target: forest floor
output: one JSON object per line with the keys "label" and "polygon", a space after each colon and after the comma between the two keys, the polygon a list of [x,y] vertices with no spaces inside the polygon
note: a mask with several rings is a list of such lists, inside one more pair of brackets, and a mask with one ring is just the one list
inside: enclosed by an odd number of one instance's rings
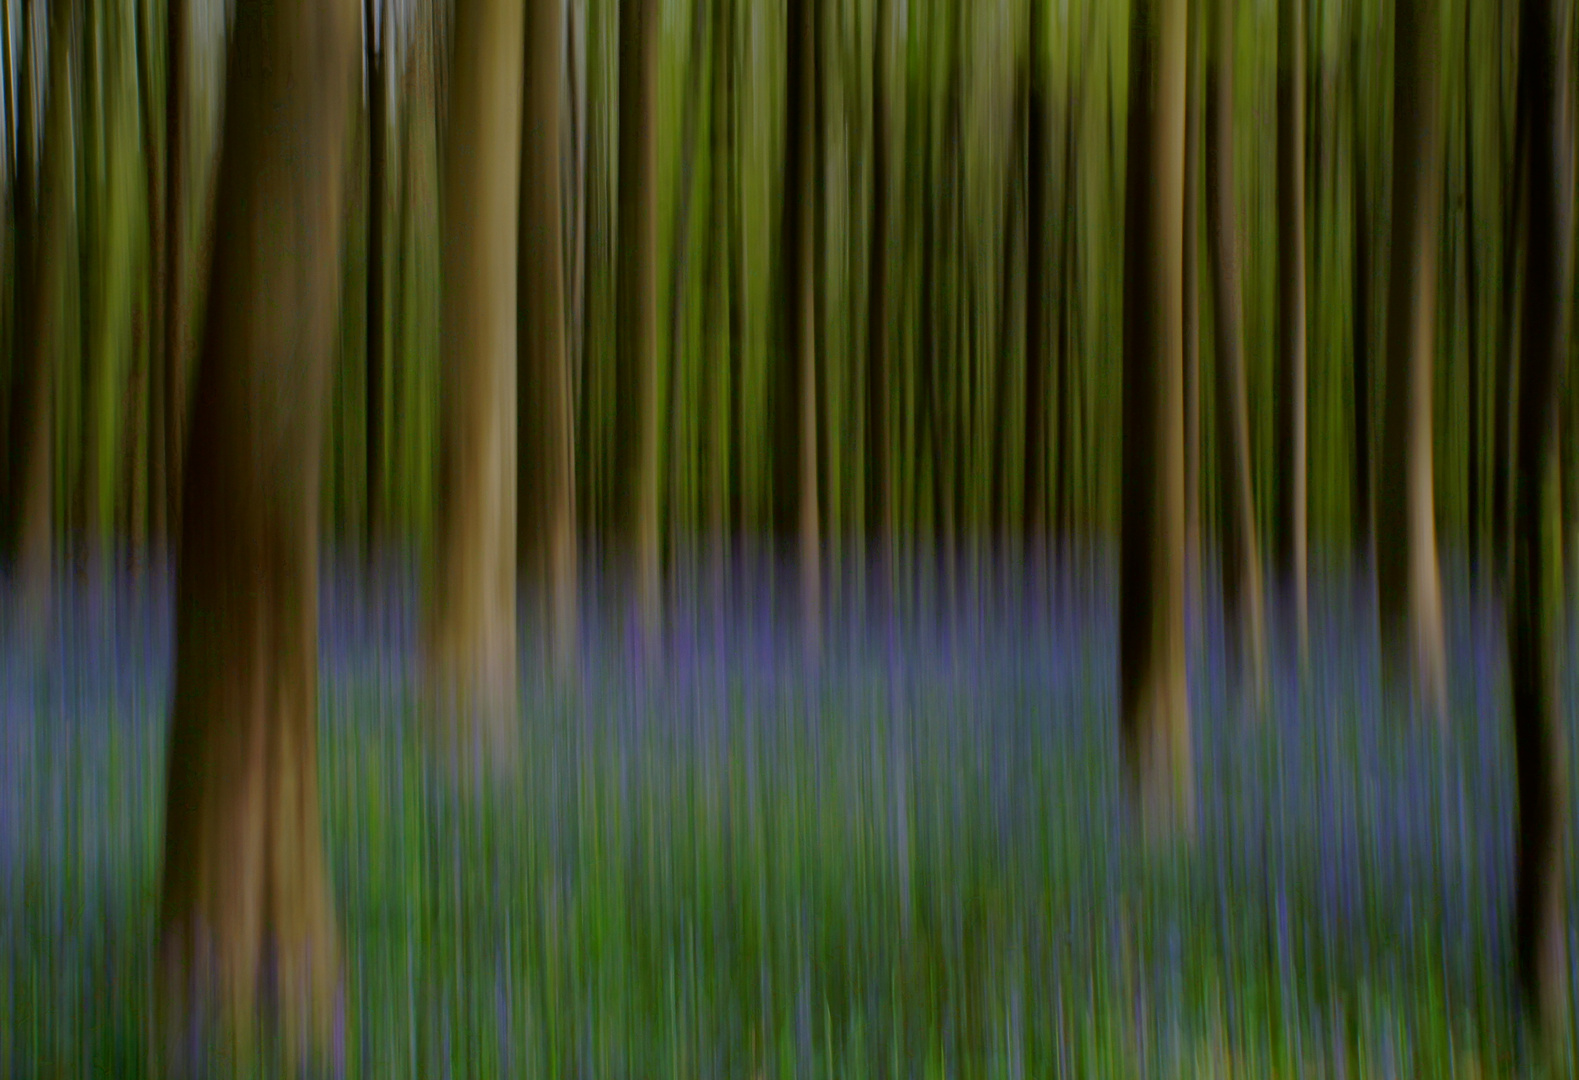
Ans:
{"label": "forest floor", "polygon": [[[579,677],[552,690],[525,661],[521,755],[512,780],[457,787],[422,749],[413,588],[390,586],[371,607],[345,574],[323,590],[320,753],[324,831],[346,966],[339,1071],[354,1077],[1467,1077],[1520,1075],[1521,1045],[1510,973],[1514,793],[1502,617],[1449,573],[1450,716],[1440,728],[1383,701],[1375,644],[1350,577],[1330,573],[1313,583],[1310,674],[1299,681],[1286,649],[1274,647],[1270,704],[1258,721],[1237,707],[1212,603],[1190,650],[1197,825],[1189,851],[1143,857],[1126,824],[1117,739],[1116,590],[1107,564],[941,618],[934,609],[880,630],[836,612],[822,665],[811,673],[754,607],[674,619],[660,663],[641,665],[593,617],[584,620]],[[133,1071],[151,1003],[170,656],[169,594],[122,587],[63,593],[42,673],[0,656],[0,1074],[122,1077]],[[1570,956],[1579,959],[1579,905],[1569,902]],[[1573,662],[1560,665],[1565,701],[1579,700]],[[1570,754],[1577,743],[1571,706],[1563,715]],[[1566,1046],[1549,1074],[1574,1074]]]}

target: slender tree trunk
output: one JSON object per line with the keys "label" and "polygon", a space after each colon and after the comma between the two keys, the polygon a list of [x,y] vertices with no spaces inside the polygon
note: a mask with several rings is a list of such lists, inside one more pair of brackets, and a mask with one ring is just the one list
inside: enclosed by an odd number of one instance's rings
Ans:
{"label": "slender tree trunk", "polygon": [[1557,1034],[1569,1023],[1566,952],[1565,824],[1568,820],[1565,751],[1559,723],[1552,655],[1552,605],[1547,594],[1555,568],[1547,565],[1543,532],[1564,367],[1567,361],[1569,245],[1573,196],[1562,163],[1572,138],[1570,113],[1564,106],[1568,35],[1555,16],[1553,0],[1526,0],[1522,7],[1517,109],[1528,121],[1526,180],[1530,223],[1523,242],[1522,355],[1513,497],[1516,527],[1513,531],[1509,647],[1518,792],[1518,826],[1514,926],[1518,981],[1526,1005],[1546,1036]]}
{"label": "slender tree trunk", "polygon": [[553,665],[561,674],[568,672],[575,642],[577,573],[571,408],[565,339],[563,255],[559,164],[563,43],[563,0],[527,0],[524,122],[521,151],[520,308],[522,360],[518,401],[520,450],[519,463],[521,569],[540,598],[539,607]]}
{"label": "slender tree trunk", "polygon": [[1013,393],[1013,358],[1016,341],[1016,273],[1022,192],[1025,181],[1024,140],[1029,84],[1028,64],[1019,69],[1015,83],[1014,116],[1005,180],[999,292],[999,323],[996,333],[996,355],[994,370],[989,528],[994,531],[1000,556],[1006,560],[1011,552],[1009,541],[1014,524],[1009,491],[1010,447],[1008,427]]}
{"label": "slender tree trunk", "polygon": [[656,0],[620,0],[618,123],[619,127],[617,296],[614,477],[619,557],[631,573],[637,622],[644,641],[656,641],[660,616],[657,354],[657,146],[656,117],[658,45],[661,30]]}
{"label": "slender tree trunk", "polygon": [[694,523],[686,521],[680,496],[687,466],[682,440],[683,380],[685,289],[688,278],[698,136],[702,114],[705,65],[702,58],[707,43],[708,8],[705,0],[697,0],[692,4],[686,85],[681,106],[682,129],[674,187],[677,203],[670,236],[671,248],[666,334],[669,360],[667,367],[666,415],[662,436],[665,442],[666,492],[660,503],[668,549],[668,565],[671,594],[679,599],[687,571],[686,534]]}
{"label": "slender tree trunk", "polygon": [[[128,422],[146,430],[139,440],[141,459],[152,469],[151,452],[154,444],[163,445],[162,435],[156,436],[148,418],[162,418],[161,396],[163,381],[158,372],[162,365],[166,339],[164,328],[170,262],[167,250],[165,171],[166,160],[159,141],[156,119],[153,7],[151,0],[138,0],[138,85],[141,96],[143,155],[148,212],[149,270],[146,351],[133,375],[137,408],[127,414]],[[145,523],[135,530],[134,547],[146,540],[147,525],[151,517],[148,497],[138,498],[127,491],[137,505],[132,517]],[[146,488],[152,477],[143,474],[138,482]],[[167,0],[172,6],[180,0]]]}
{"label": "slender tree trunk", "polygon": [[706,517],[715,611],[724,601],[731,521],[738,521],[731,514],[731,446],[741,438],[729,406],[734,392],[729,317],[734,281],[728,277],[730,250],[735,241],[730,211],[731,127],[728,74],[733,46],[731,0],[714,0],[719,6],[712,28],[708,219],[709,227],[704,273],[704,346],[708,360],[704,368],[702,435],[706,449]]}
{"label": "slender tree trunk", "polygon": [[738,147],[741,120],[737,100],[737,78],[740,0],[718,0],[724,5],[725,16],[721,21],[721,31],[728,40],[724,53],[723,119],[725,138],[723,158],[726,167],[728,243],[725,271],[728,279],[729,429],[733,446],[729,522],[741,539],[747,531],[744,401],[744,321],[743,210]]}
{"label": "slender tree trunk", "polygon": [[816,301],[814,223],[815,168],[818,157],[814,94],[819,76],[817,51],[820,25],[817,0],[789,0],[788,27],[784,182],[780,227],[779,314],[782,349],[775,375],[773,495],[774,531],[781,557],[793,551],[800,584],[795,616],[808,656],[815,656],[820,647],[820,567],[817,454],[816,360],[815,351]]}
{"label": "slender tree trunk", "polygon": [[1182,232],[1187,4],[1182,0],[1146,0],[1133,15],[1130,48],[1129,130],[1125,190],[1123,362],[1123,452],[1120,575],[1120,679],[1123,740],[1127,770],[1147,835],[1193,831],[1193,792],[1184,647],[1182,317]]}
{"label": "slender tree trunk", "polygon": [[[1493,409],[1492,538],[1494,579],[1499,585],[1507,580],[1511,541],[1512,505],[1510,490],[1517,436],[1514,424],[1516,404],[1515,397],[1518,372],[1518,327],[1515,311],[1520,269],[1518,262],[1519,241],[1527,226],[1523,211],[1528,134],[1528,116],[1515,108],[1513,145],[1508,149],[1505,131],[1499,134],[1499,151],[1513,155],[1503,168],[1504,206],[1498,329],[1500,340],[1496,364]],[[1499,48],[1499,77],[1501,73],[1500,61],[1507,51]],[[1499,107],[1499,115],[1505,118],[1507,112]]]}
{"label": "slender tree trunk", "polygon": [[1278,81],[1277,92],[1278,308],[1279,346],[1275,436],[1277,448],[1273,543],[1276,578],[1290,608],[1285,617],[1293,620],[1294,638],[1302,668],[1308,659],[1307,567],[1308,563],[1307,356],[1307,301],[1305,223],[1305,59],[1304,0],[1280,0],[1278,15]]}
{"label": "slender tree trunk", "polygon": [[1473,120],[1473,71],[1471,63],[1472,21],[1473,3],[1464,0],[1462,181],[1465,201],[1465,296],[1468,378],[1468,552],[1471,589],[1478,592],[1480,582],[1483,534],[1483,509],[1482,472],[1484,465],[1482,426],[1483,401],[1479,309],[1480,301],[1476,237],[1479,226],[1475,208],[1474,167],[1475,138]]}
{"label": "slender tree trunk", "polygon": [[1202,0],[1189,0],[1187,39],[1182,262],[1183,290],[1183,388],[1184,406],[1185,602],[1187,619],[1198,620],[1201,595],[1201,435],[1199,314],[1200,302],[1199,273],[1199,196],[1202,89],[1200,28]]}
{"label": "slender tree trunk", "polygon": [[1441,179],[1437,126],[1437,12],[1432,0],[1400,0],[1397,8],[1395,114],[1393,155],[1394,183],[1390,279],[1387,324],[1387,371],[1378,531],[1378,586],[1384,643],[1394,668],[1402,666],[1404,644],[1409,646],[1408,665],[1423,705],[1440,718],[1445,717],[1445,656],[1436,540],[1432,446],[1432,406],[1436,281],[1436,231]]}
{"label": "slender tree trunk", "polygon": [[1255,704],[1262,700],[1266,683],[1263,578],[1254,507],[1243,333],[1236,184],[1233,163],[1233,55],[1235,0],[1212,0],[1212,37],[1206,77],[1206,185],[1207,236],[1212,275],[1215,330],[1218,454],[1222,474],[1221,525],[1222,586],[1230,655]]}
{"label": "slender tree trunk", "polygon": [[514,726],[517,679],[516,621],[517,439],[517,258],[522,119],[523,0],[462,0],[455,12],[443,162],[443,230],[441,308],[440,484],[438,566],[429,619],[429,657],[436,700],[455,740],[480,735],[493,750],[508,746]]}
{"label": "slender tree trunk", "polygon": [[319,830],[317,788],[318,495],[327,373],[338,309],[343,204],[354,103],[357,19],[351,2],[241,5],[227,72],[229,85],[219,164],[218,203],[226,227],[217,237],[197,384],[176,599],[176,661],[170,736],[159,963],[164,1051],[179,1061],[197,1037],[249,1047],[264,986],[270,987],[287,1043],[326,1050],[336,995],[337,951]]}
{"label": "slender tree trunk", "polygon": [[[888,98],[889,0],[876,0],[872,68],[872,109],[871,242],[869,262],[866,362],[866,477],[865,499],[870,606],[876,614],[886,614],[893,571],[892,559],[895,524],[890,488],[890,449],[889,308],[889,123]],[[999,367],[1007,368],[1004,346],[1000,345]]]}
{"label": "slender tree trunk", "polygon": [[1046,0],[1029,0],[1030,85],[1027,118],[1027,186],[1026,353],[1023,523],[1027,568],[1033,570],[1048,555],[1047,472],[1047,414],[1049,350],[1048,274],[1051,266],[1051,243],[1047,222],[1049,215],[1047,190],[1050,167],[1048,141]]}
{"label": "slender tree trunk", "polygon": [[25,254],[32,283],[18,286],[16,348],[18,387],[11,491],[18,508],[14,555],[15,597],[12,604],[12,627],[31,648],[42,648],[52,585],[54,499],[55,381],[66,336],[66,298],[76,146],[73,124],[72,38],[77,12],[72,2],[67,0],[50,6],[48,92],[42,167],[37,194],[37,225],[29,222],[18,231],[28,236],[18,247]]}
{"label": "slender tree trunk", "polygon": [[365,394],[365,475],[366,519],[364,523],[364,560],[370,572],[380,547],[385,515],[383,485],[386,435],[384,430],[385,336],[385,267],[384,238],[387,144],[387,97],[385,64],[390,36],[389,9],[382,0],[364,0],[364,35],[367,65],[369,138],[366,311]]}
{"label": "slender tree trunk", "polygon": [[153,450],[153,533],[161,558],[169,559],[175,553],[164,551],[170,539],[180,534],[181,460],[186,402],[186,351],[190,328],[190,282],[186,255],[187,141],[187,104],[190,69],[188,54],[189,17],[187,0],[166,0],[165,192],[163,222],[165,227],[163,281],[163,352],[154,422],[156,426]]}
{"label": "slender tree trunk", "polygon": [[1367,577],[1372,571],[1375,550],[1373,476],[1372,377],[1370,327],[1372,279],[1370,193],[1367,169],[1368,155],[1364,113],[1361,104],[1360,85],[1361,59],[1358,27],[1352,31],[1351,83],[1350,102],[1351,106],[1352,176],[1351,205],[1353,236],[1352,299],[1352,344],[1353,444],[1352,455],[1353,528],[1352,545]]}

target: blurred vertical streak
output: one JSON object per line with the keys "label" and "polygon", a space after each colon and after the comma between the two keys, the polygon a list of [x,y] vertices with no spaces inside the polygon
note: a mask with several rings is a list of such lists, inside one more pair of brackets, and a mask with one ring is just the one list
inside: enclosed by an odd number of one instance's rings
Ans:
{"label": "blurred vertical streak", "polygon": [[367,80],[369,136],[365,321],[365,514],[362,555],[370,580],[383,538],[386,513],[384,492],[385,452],[385,281],[384,226],[386,193],[387,99],[386,60],[390,38],[390,11],[385,0],[363,0],[363,38]]}

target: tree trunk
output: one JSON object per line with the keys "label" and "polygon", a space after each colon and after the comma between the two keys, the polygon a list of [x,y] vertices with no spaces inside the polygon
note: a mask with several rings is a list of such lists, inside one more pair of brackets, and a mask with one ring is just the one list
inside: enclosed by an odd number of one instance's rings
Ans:
{"label": "tree trunk", "polygon": [[1199,290],[1199,195],[1202,92],[1200,25],[1202,0],[1189,0],[1187,37],[1182,262],[1183,290],[1182,339],[1184,416],[1185,600],[1187,619],[1198,620],[1201,591],[1201,546],[1200,505],[1201,487]]}
{"label": "tree trunk", "polygon": [[1352,300],[1352,374],[1354,443],[1352,453],[1353,528],[1352,545],[1367,577],[1372,573],[1375,552],[1372,399],[1373,376],[1371,362],[1370,320],[1372,279],[1370,205],[1372,196],[1367,177],[1367,142],[1360,93],[1361,60],[1358,28],[1352,32],[1351,102],[1352,178],[1351,205],[1353,235]]}
{"label": "tree trunk", "polygon": [[163,551],[171,538],[180,535],[181,460],[186,402],[186,366],[187,338],[190,331],[190,282],[186,252],[187,129],[186,115],[190,69],[188,54],[189,17],[187,0],[166,0],[166,90],[164,227],[166,231],[163,268],[162,359],[154,420],[153,469],[153,538],[162,558],[172,560],[175,553]]}
{"label": "tree trunk", "polygon": [[338,977],[332,911],[322,854],[317,799],[318,494],[327,374],[338,309],[342,215],[356,70],[356,7],[348,2],[241,5],[227,71],[228,89],[219,168],[218,205],[229,227],[218,232],[195,400],[191,469],[187,471],[176,603],[176,659],[170,736],[159,963],[164,1051],[176,1057],[211,1040],[249,1047],[263,987],[271,987],[287,1043],[326,1049]]}
{"label": "tree trunk", "polygon": [[1221,470],[1221,563],[1227,635],[1231,658],[1254,703],[1262,701],[1266,683],[1263,581],[1254,505],[1244,350],[1236,187],[1233,163],[1233,53],[1235,0],[1212,0],[1212,44],[1207,68],[1206,163],[1208,244],[1212,275],[1215,331],[1218,453]]}
{"label": "tree trunk", "polygon": [[730,409],[731,394],[735,393],[729,319],[735,282],[729,275],[731,246],[736,242],[730,208],[732,173],[732,123],[730,88],[733,42],[731,0],[713,0],[721,6],[713,21],[710,119],[708,235],[704,273],[704,346],[708,359],[704,371],[702,435],[706,454],[705,472],[707,533],[715,608],[724,601],[731,522],[731,447],[741,438]]}
{"label": "tree trunk", "polygon": [[1437,11],[1431,0],[1399,0],[1397,9],[1395,107],[1393,158],[1394,182],[1390,279],[1387,322],[1387,370],[1381,482],[1378,504],[1378,591],[1384,644],[1392,667],[1401,667],[1405,642],[1413,685],[1427,710],[1445,719],[1445,658],[1435,524],[1432,431],[1432,406],[1436,281],[1436,235],[1441,181],[1437,125]]}
{"label": "tree trunk", "polygon": [[1284,618],[1292,619],[1294,641],[1302,668],[1308,660],[1307,567],[1308,563],[1307,354],[1307,297],[1305,255],[1305,59],[1304,0],[1280,0],[1278,13],[1277,156],[1278,268],[1278,383],[1277,392],[1275,513],[1273,529],[1275,572],[1278,585],[1290,607]]}
{"label": "tree trunk", "polygon": [[367,244],[365,392],[365,483],[364,561],[371,572],[378,552],[385,513],[383,490],[384,460],[385,281],[384,230],[386,189],[387,99],[385,64],[390,36],[389,9],[382,0],[364,0],[364,36],[367,62],[369,142]]}
{"label": "tree trunk", "polygon": [[619,125],[617,295],[614,484],[619,554],[632,576],[636,619],[644,641],[655,641],[659,626],[660,583],[658,478],[657,313],[657,143],[656,120],[658,47],[661,30],[657,0],[620,0],[618,121]]}
{"label": "tree trunk", "polygon": [[817,0],[789,0],[788,21],[784,183],[780,229],[780,332],[782,350],[775,374],[773,497],[775,535],[781,556],[790,555],[798,571],[799,594],[794,615],[808,656],[814,656],[820,647],[820,569],[816,409],[814,196],[817,153],[815,95],[818,76],[818,38],[820,25]]}
{"label": "tree trunk", "polygon": [[577,571],[571,409],[565,337],[562,211],[559,168],[564,5],[561,0],[527,0],[524,119],[521,152],[522,183],[520,238],[521,385],[518,393],[521,569],[539,600],[539,622],[545,629],[552,665],[561,675],[568,671],[575,643]]}
{"label": "tree trunk", "polygon": [[1479,225],[1475,212],[1474,172],[1473,163],[1475,146],[1471,54],[1473,4],[1464,0],[1462,181],[1465,201],[1465,296],[1468,379],[1468,517],[1467,521],[1469,572],[1472,592],[1478,592],[1482,560],[1483,518],[1482,470],[1484,463],[1482,427],[1483,395],[1480,345],[1479,292],[1476,236]]}
{"label": "tree trunk", "polygon": [[1029,0],[1030,89],[1027,116],[1027,155],[1026,346],[1025,418],[1023,520],[1027,569],[1032,571],[1048,553],[1047,475],[1048,321],[1047,281],[1051,260],[1047,190],[1049,170],[1046,40],[1046,0]]}
{"label": "tree trunk", "polygon": [[[893,572],[893,540],[895,525],[890,487],[889,293],[889,123],[888,98],[889,0],[876,0],[872,66],[872,115],[871,236],[868,267],[866,369],[866,477],[865,500],[870,606],[875,614],[886,615]],[[1007,367],[1003,348],[1000,344],[1000,366]]]}
{"label": "tree trunk", "polygon": [[1131,26],[1129,124],[1125,190],[1123,363],[1123,452],[1120,572],[1120,672],[1123,739],[1128,776],[1147,835],[1193,831],[1193,795],[1184,645],[1182,319],[1182,208],[1187,4],[1182,0],[1148,0],[1137,9]]}
{"label": "tree trunk", "polygon": [[[1518,263],[1519,239],[1528,228],[1523,210],[1529,121],[1526,113],[1515,108],[1514,132],[1510,158],[1503,169],[1504,207],[1501,241],[1502,248],[1498,330],[1500,337],[1496,363],[1493,409],[1492,550],[1494,580],[1500,585],[1506,581],[1511,543],[1512,503],[1510,491],[1517,435],[1514,425],[1516,402],[1518,326],[1515,313],[1520,267]],[[1504,118],[1498,140],[1499,152],[1508,153]],[[1499,85],[1502,81],[1501,60],[1508,50],[1499,47]],[[1507,116],[1499,101],[1499,116]]]}
{"label": "tree trunk", "polygon": [[1519,386],[1512,565],[1508,640],[1518,792],[1518,823],[1514,928],[1518,982],[1527,1007],[1545,1035],[1559,1034],[1572,1019],[1567,1004],[1566,909],[1563,858],[1567,817],[1566,755],[1559,725],[1551,637],[1552,605],[1547,590],[1554,578],[1543,540],[1563,372],[1567,359],[1568,252],[1573,197],[1563,159],[1572,137],[1565,88],[1568,35],[1557,21],[1552,0],[1526,0],[1522,7],[1517,109],[1528,117],[1527,206],[1531,224],[1523,244],[1522,362]]}
{"label": "tree trunk", "polygon": [[17,383],[11,487],[18,514],[13,543],[15,597],[11,606],[11,627],[30,648],[42,648],[47,627],[47,613],[52,593],[55,378],[65,340],[67,282],[76,146],[73,124],[72,36],[76,12],[70,0],[50,6],[48,93],[42,168],[36,196],[37,220],[20,221],[18,250],[30,270],[18,276],[16,341]]}
{"label": "tree trunk", "polygon": [[438,574],[429,620],[433,688],[452,735],[462,742],[479,733],[494,750],[508,745],[514,727],[517,680],[516,621],[517,258],[524,25],[521,0],[463,0],[455,11],[444,157],[441,322],[440,480]]}

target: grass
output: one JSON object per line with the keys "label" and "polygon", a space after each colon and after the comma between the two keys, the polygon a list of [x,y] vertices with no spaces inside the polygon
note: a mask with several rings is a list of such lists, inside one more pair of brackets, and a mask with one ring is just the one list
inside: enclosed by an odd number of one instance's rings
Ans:
{"label": "grass", "polygon": [[[1450,605],[1451,716],[1444,732],[1383,705],[1374,646],[1354,613],[1349,582],[1331,575],[1313,588],[1312,670],[1301,686],[1280,663],[1261,722],[1236,714],[1216,617],[1206,617],[1191,656],[1198,827],[1193,848],[1144,858],[1132,841],[1119,784],[1111,572],[1097,567],[1051,606],[996,604],[988,618],[917,616],[889,635],[836,616],[821,670],[802,672],[760,617],[678,618],[662,669],[635,666],[591,618],[578,684],[558,693],[527,676],[518,779],[462,792],[429,762],[420,741],[411,591],[394,589],[377,624],[347,589],[325,588],[320,744],[324,825],[344,952],[346,1003],[339,1070],[352,1077],[807,1077],[1469,1077],[1517,1075],[1522,1042],[1508,972],[1514,796],[1500,617],[1459,600]],[[106,1077],[136,1073],[149,1002],[161,822],[169,621],[166,599],[120,592],[66,595],[43,678],[0,666],[0,1031],[0,1073]],[[1549,1072],[1572,1074],[1566,1049]]]}

